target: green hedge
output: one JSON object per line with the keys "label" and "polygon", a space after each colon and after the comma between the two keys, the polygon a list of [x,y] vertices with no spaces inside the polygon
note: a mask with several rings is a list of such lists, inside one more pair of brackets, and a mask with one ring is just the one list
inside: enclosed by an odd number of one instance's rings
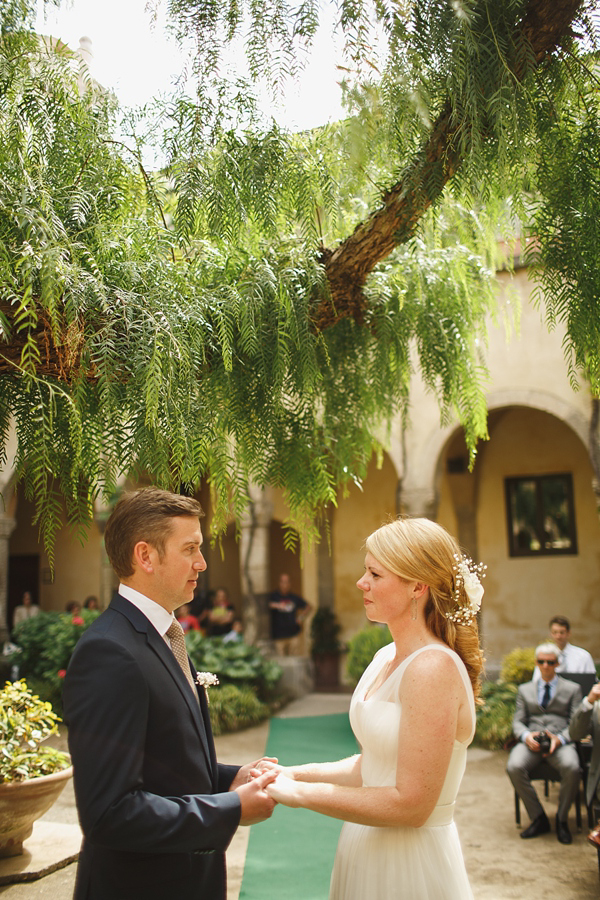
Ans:
{"label": "green hedge", "polygon": [[476,731],[474,743],[480,747],[488,749],[499,749],[503,748],[512,735],[512,722],[515,710],[517,687],[514,683],[498,682],[483,682],[481,697],[484,703],[476,708]]}
{"label": "green hedge", "polygon": [[347,672],[353,683],[357,684],[365,670],[372,660],[376,652],[382,647],[390,643],[392,639],[388,628],[375,625],[369,625],[351,638],[348,644]]}
{"label": "green hedge", "polygon": [[193,631],[186,634],[186,644],[188,653],[198,671],[207,671],[217,675],[222,685],[234,685],[241,688],[252,688],[260,700],[266,701],[272,699],[276,693],[276,686],[282,672],[281,667],[275,662],[266,658],[257,648],[242,641],[224,643],[222,638],[206,638],[199,632]]}
{"label": "green hedge", "polygon": [[271,710],[269,705],[259,700],[252,688],[246,687],[238,687],[232,684],[226,684],[222,686],[209,688],[209,710],[212,729],[215,736],[235,732],[260,723],[271,716]]}

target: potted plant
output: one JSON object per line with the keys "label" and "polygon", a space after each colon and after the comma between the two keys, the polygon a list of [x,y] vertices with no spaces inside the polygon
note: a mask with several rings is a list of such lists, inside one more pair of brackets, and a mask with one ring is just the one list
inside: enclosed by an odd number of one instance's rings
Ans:
{"label": "potted plant", "polygon": [[57,733],[58,716],[53,712],[51,704],[43,701],[29,690],[26,681],[22,680],[12,683],[8,682],[0,692],[0,857],[15,856],[23,852],[23,842],[31,835],[34,821],[41,816],[51,807],[72,775],[69,754],[51,747],[42,747],[42,743],[49,735]]}
{"label": "potted plant", "polygon": [[319,607],[312,618],[310,629],[311,641],[311,654],[315,669],[315,689],[334,689],[339,687],[339,678],[340,656],[344,648],[339,636],[341,627],[333,610],[325,607]]}

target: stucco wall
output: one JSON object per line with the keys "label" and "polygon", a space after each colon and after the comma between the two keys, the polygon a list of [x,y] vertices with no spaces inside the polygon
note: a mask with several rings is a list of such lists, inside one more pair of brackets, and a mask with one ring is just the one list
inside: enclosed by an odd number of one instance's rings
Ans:
{"label": "stucco wall", "polygon": [[[524,408],[514,408],[506,411],[498,421],[478,460],[479,494],[477,520],[480,558],[488,564],[482,624],[486,654],[490,662],[496,662],[514,647],[535,644],[547,636],[547,622],[552,615],[561,614],[571,618],[573,642],[586,647],[596,659],[600,659],[600,618],[597,613],[600,590],[600,526],[591,489],[592,472],[585,448],[579,439],[564,423],[546,413]],[[511,558],[508,552],[504,481],[507,476],[532,474],[541,475],[571,471],[573,476],[578,555]]]}
{"label": "stucco wall", "polygon": [[335,605],[342,627],[342,638],[346,640],[367,624],[360,593],[355,584],[363,572],[364,560],[364,541],[369,534],[396,514],[397,477],[395,468],[390,459],[384,455],[382,467],[378,469],[374,458],[369,467],[362,491],[354,485],[349,489],[347,497],[340,497],[334,520],[334,535],[333,546],[335,573]]}
{"label": "stucco wall", "polygon": [[32,524],[35,508],[20,494],[16,506],[17,526],[9,542],[10,555],[40,554],[40,581],[39,588],[40,608],[47,610],[64,610],[66,604],[75,601],[82,605],[88,595],[99,595],[101,557],[102,550],[101,535],[95,523],[91,524],[84,533],[88,539],[82,541],[78,540],[78,530],[67,526],[66,521],[63,516],[63,525],[57,535],[55,546],[55,564],[53,582],[47,583],[50,576],[50,564],[47,556],[38,540],[38,528]]}

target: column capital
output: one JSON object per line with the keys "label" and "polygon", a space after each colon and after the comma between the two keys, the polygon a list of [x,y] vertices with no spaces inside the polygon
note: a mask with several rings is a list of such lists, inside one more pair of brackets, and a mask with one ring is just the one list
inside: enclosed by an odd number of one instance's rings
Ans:
{"label": "column capital", "polygon": [[419,488],[407,488],[403,486],[400,493],[400,503],[402,512],[415,516],[419,516],[432,518],[436,505],[436,498],[434,489],[429,487]]}

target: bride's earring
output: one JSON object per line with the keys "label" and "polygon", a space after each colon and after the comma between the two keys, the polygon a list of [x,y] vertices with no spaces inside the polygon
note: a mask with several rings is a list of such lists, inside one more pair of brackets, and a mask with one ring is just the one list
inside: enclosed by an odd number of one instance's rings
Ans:
{"label": "bride's earring", "polygon": [[415,621],[417,618],[417,599],[414,595],[412,599],[411,614],[411,620]]}

